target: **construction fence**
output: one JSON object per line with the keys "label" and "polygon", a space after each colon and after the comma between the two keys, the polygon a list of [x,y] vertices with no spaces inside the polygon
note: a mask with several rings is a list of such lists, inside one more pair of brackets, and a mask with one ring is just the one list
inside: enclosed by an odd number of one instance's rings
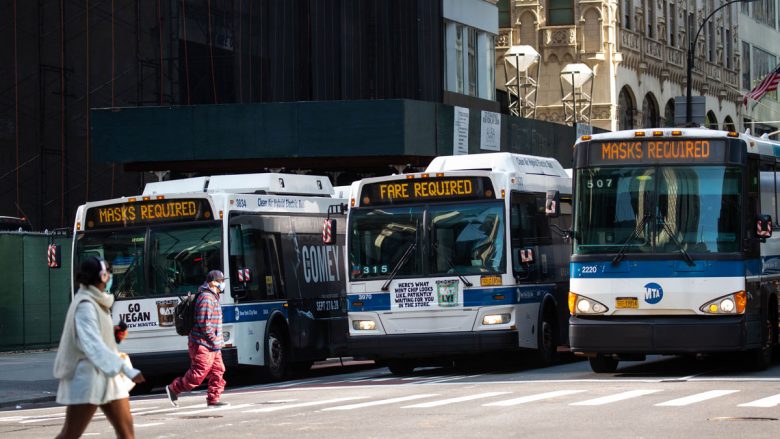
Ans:
{"label": "construction fence", "polygon": [[[0,232],[0,277],[3,281],[0,304],[0,351],[9,351],[51,348],[58,344],[69,304],[71,292],[71,258],[72,238],[64,234]],[[61,245],[61,268],[49,268],[47,261],[47,252],[49,244]]]}

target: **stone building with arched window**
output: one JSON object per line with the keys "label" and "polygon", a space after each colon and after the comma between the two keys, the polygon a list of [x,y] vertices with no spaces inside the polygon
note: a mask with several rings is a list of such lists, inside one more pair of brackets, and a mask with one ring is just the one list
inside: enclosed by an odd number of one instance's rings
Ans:
{"label": "stone building with arched window", "polygon": [[[686,95],[686,58],[689,35],[686,24],[693,21],[695,31],[710,13],[728,0],[499,0],[499,38],[496,46],[497,64],[497,86],[500,90],[505,84],[503,54],[512,45],[531,45],[540,55],[540,67],[537,93],[535,118],[562,123],[567,121],[562,98],[566,95],[560,73],[567,64],[584,63],[594,72],[592,91],[579,95],[583,100],[590,99],[591,108],[588,115],[593,126],[611,130],[674,125],[674,97]],[[697,41],[692,96],[705,96],[707,120],[702,124],[721,128],[740,120],[741,94],[739,88],[740,54],[737,33],[738,5],[729,5],[718,12],[702,27]]]}

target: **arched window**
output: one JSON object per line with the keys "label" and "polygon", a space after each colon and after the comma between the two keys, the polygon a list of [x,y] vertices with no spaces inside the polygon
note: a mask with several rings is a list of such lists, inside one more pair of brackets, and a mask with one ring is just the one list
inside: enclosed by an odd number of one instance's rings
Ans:
{"label": "arched window", "polygon": [[642,106],[642,128],[650,128],[657,127],[660,125],[658,104],[655,98],[651,92],[645,95]]}
{"label": "arched window", "polygon": [[570,25],[574,24],[574,9],[573,0],[549,0],[548,7],[548,25],[552,26],[561,25]]}
{"label": "arched window", "polygon": [[723,130],[726,131],[736,131],[736,127],[734,123],[732,118],[730,116],[726,116],[723,123]]}
{"label": "arched window", "polygon": [[706,114],[706,127],[710,129],[717,130],[718,128],[718,121],[716,116],[713,111],[708,111]]}
{"label": "arched window", "polygon": [[674,100],[670,99],[666,104],[664,112],[664,126],[669,127],[673,127],[674,125],[675,111]]}
{"label": "arched window", "polygon": [[618,115],[619,113],[618,126],[618,130],[626,130],[634,128],[634,117],[635,107],[633,94],[628,86],[624,86],[620,92],[618,102]]}

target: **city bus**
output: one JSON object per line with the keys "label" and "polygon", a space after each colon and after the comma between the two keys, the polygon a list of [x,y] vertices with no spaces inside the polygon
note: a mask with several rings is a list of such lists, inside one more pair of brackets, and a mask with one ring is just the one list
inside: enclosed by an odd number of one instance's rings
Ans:
{"label": "city bus", "polygon": [[575,201],[571,276],[569,341],[572,352],[587,356],[594,372],[614,372],[620,360],[643,360],[647,354],[692,355],[739,351],[747,365],[760,370],[770,365],[778,334],[778,284],[780,280],[780,242],[771,229],[778,226],[777,194],[780,189],[780,143],[743,134],[696,128],[675,129],[663,128],[583,136],[576,144],[574,170]]}
{"label": "city bus", "polygon": [[326,219],[345,218],[342,210],[332,208],[344,204],[346,200],[332,197],[333,188],[327,177],[268,173],[261,174],[208,176],[148,183],[142,195],[88,203],[79,207],[75,221],[73,266],[75,270],[84,258],[94,256],[105,259],[110,265],[114,280],[110,291],[116,298],[112,311],[115,322],[124,321],[129,327],[128,335],[120,347],[146,375],[164,372],[181,372],[188,367],[187,338],[175,333],[173,311],[180,298],[196,291],[211,269],[221,269],[229,279],[220,300],[223,312],[224,359],[227,367],[235,364],[261,366],[267,378],[280,380],[289,369],[306,370],[315,361],[343,355],[346,345],[346,326],[344,252],[344,234],[333,230],[330,244],[323,243],[323,226]]}
{"label": "city bus", "polygon": [[542,364],[554,362],[559,344],[566,344],[569,249],[561,232],[571,228],[572,201],[570,177],[555,159],[508,153],[436,157],[424,172],[364,179],[352,184],[346,239],[349,277],[347,287],[349,350],[353,355],[370,358],[387,365],[393,374],[410,374],[415,367],[468,358],[487,353],[531,351]]}

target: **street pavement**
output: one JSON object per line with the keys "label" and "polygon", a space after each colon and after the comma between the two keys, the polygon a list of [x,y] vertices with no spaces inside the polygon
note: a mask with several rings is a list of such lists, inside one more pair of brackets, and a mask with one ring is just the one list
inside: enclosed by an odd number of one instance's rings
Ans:
{"label": "street pavement", "polygon": [[58,385],[58,381],[53,376],[52,372],[54,359],[57,351],[32,351],[30,352],[0,353],[0,408],[9,407],[23,406],[33,402],[39,402],[54,401]]}
{"label": "street pavement", "polygon": [[[132,404],[137,436],[167,438],[193,436],[240,437],[366,438],[403,437],[547,437],[586,438],[597,437],[662,438],[731,437],[780,438],[780,364],[762,372],[744,372],[737,363],[713,359],[703,361],[681,358],[652,357],[643,362],[623,363],[615,374],[593,374],[585,361],[573,361],[546,368],[486,368],[468,371],[442,368],[424,368],[407,377],[392,376],[386,368],[334,368],[330,371],[280,383],[242,386],[230,389],[222,398],[232,405],[215,409],[206,408],[203,391],[181,396],[179,408],[173,408],[162,394],[133,397]],[[26,438],[55,436],[64,421],[64,408],[40,405],[35,408],[0,412],[0,436]],[[103,416],[96,416],[85,436],[113,437],[113,431]]]}

